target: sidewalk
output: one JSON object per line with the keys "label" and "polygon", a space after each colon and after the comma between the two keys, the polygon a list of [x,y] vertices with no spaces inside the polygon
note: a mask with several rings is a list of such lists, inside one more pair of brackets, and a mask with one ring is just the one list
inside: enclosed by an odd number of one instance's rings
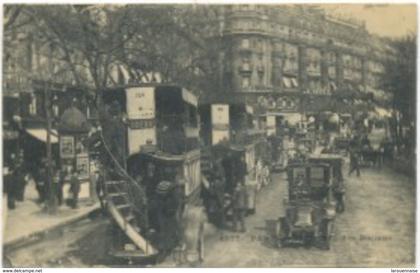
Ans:
{"label": "sidewalk", "polygon": [[82,187],[81,198],[78,209],[72,209],[64,204],[58,208],[57,214],[53,215],[49,215],[43,211],[43,207],[36,202],[38,196],[33,183],[28,183],[28,184],[25,190],[25,200],[22,202],[16,202],[16,209],[7,211],[7,218],[5,228],[3,232],[3,246],[11,246],[41,235],[49,231],[62,226],[67,225],[82,219],[100,206],[98,202],[92,204],[89,199],[83,198],[86,194],[86,187]]}

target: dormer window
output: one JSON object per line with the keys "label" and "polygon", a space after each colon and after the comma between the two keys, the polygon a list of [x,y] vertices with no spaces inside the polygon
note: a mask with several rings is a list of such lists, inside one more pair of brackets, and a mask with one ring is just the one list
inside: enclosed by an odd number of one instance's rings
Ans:
{"label": "dormer window", "polygon": [[242,39],[241,43],[241,47],[244,48],[248,48],[250,47],[250,43],[249,39]]}
{"label": "dormer window", "polygon": [[242,88],[246,88],[250,87],[250,77],[246,76],[245,75],[242,79],[242,80],[241,84]]}

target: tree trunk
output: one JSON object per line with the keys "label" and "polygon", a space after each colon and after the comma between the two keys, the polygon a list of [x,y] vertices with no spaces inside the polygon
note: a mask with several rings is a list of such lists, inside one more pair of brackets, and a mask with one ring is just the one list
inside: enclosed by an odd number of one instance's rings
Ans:
{"label": "tree trunk", "polygon": [[56,214],[57,210],[56,189],[54,183],[52,179],[53,172],[52,167],[52,160],[51,137],[51,130],[52,124],[50,114],[50,100],[48,86],[45,86],[44,92],[45,100],[44,104],[45,108],[47,128],[47,139],[46,143],[47,163],[47,175],[48,195],[47,208],[47,213],[52,214]]}

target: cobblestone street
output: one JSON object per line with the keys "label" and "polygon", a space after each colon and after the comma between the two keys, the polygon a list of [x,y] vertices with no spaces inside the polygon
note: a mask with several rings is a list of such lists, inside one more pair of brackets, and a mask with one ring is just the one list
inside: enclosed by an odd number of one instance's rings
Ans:
{"label": "cobblestone street", "polygon": [[335,234],[332,241],[332,248],[328,251],[321,250],[314,248],[306,249],[302,247],[277,249],[272,247],[266,240],[265,221],[279,217],[283,212],[283,199],[286,192],[286,181],[283,174],[275,176],[272,184],[262,190],[258,198],[257,214],[247,218],[247,230],[246,234],[227,232],[220,233],[213,241],[207,243],[207,256],[204,266],[225,267],[231,266],[240,267],[304,267],[311,266],[348,267],[374,267],[379,265],[386,267],[399,267],[410,266],[414,265],[415,229],[415,189],[413,181],[406,177],[395,173],[387,169],[379,171],[375,169],[364,169],[360,179],[355,176],[346,177],[346,211],[342,214],[337,216],[335,226]]}

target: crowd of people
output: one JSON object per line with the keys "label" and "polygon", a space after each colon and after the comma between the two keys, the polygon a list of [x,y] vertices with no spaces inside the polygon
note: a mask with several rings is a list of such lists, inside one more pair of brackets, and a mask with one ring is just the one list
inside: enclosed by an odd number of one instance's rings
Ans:
{"label": "crowd of people", "polygon": [[[52,160],[50,166],[45,158],[41,160],[40,164],[35,169],[26,168],[22,152],[17,155],[12,154],[11,158],[13,159],[12,163],[4,166],[3,171],[3,176],[4,182],[3,193],[7,198],[7,205],[8,209],[12,210],[16,208],[16,203],[21,202],[25,200],[25,192],[29,183],[34,183],[37,194],[37,203],[42,206],[52,205],[59,206],[66,205],[74,209],[78,208],[82,182],[80,177],[81,171],[74,167],[66,169],[58,167]],[[97,185],[93,187],[96,196],[103,197],[103,189],[98,187],[100,178],[98,170],[93,173],[89,179],[90,184]],[[66,200],[64,200],[64,186],[68,184],[68,191]]]}

